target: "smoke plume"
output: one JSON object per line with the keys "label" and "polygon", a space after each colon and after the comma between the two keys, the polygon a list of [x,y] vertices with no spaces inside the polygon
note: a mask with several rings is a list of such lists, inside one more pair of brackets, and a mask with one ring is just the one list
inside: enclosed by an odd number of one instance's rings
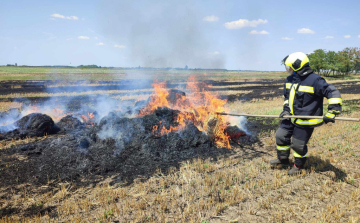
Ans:
{"label": "smoke plume", "polygon": [[103,34],[116,44],[126,45],[125,52],[129,53],[131,62],[134,66],[157,67],[183,67],[187,65],[192,68],[224,68],[224,60],[223,55],[213,53],[217,49],[209,49],[208,40],[203,31],[205,23],[202,20],[202,14],[200,8],[195,8],[195,4],[190,0],[180,1],[173,0],[167,1],[162,1],[158,0],[150,1],[132,1],[128,0],[122,1],[114,1],[108,0],[102,2],[99,10],[101,21],[99,28]]}

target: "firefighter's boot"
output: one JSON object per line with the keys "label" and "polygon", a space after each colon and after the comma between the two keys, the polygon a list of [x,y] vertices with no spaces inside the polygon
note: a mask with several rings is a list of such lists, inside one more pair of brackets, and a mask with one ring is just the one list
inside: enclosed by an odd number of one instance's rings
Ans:
{"label": "firefighter's boot", "polygon": [[285,167],[289,165],[289,159],[281,159],[277,158],[277,159],[270,160],[270,163],[271,167],[277,167],[281,165],[283,167]]}
{"label": "firefighter's boot", "polygon": [[294,175],[298,174],[302,172],[302,167],[295,164],[294,165],[288,172],[288,175]]}

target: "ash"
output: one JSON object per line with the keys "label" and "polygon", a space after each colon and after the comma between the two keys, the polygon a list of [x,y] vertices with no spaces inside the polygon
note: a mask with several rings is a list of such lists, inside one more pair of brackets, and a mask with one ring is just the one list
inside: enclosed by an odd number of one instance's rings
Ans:
{"label": "ash", "polygon": [[[166,108],[158,108],[152,114],[133,118],[124,117],[123,113],[113,111],[92,126],[87,126],[77,118],[72,116],[66,116],[56,123],[47,115],[36,113],[22,117],[16,124],[18,128],[0,135],[2,140],[13,138],[22,138],[49,135],[44,139],[15,147],[2,152],[27,156],[27,162],[22,164],[22,177],[16,180],[36,179],[40,183],[45,183],[49,180],[58,179],[72,181],[93,176],[102,176],[118,174],[117,182],[130,182],[140,175],[146,177],[152,175],[156,169],[166,170],[171,166],[178,167],[182,161],[198,157],[203,158],[214,157],[231,152],[227,149],[217,148],[209,135],[202,132],[192,123],[188,123],[185,128],[161,136],[153,126],[169,129],[178,126],[176,117],[179,111]],[[2,172],[0,176],[10,182],[14,179],[10,173]],[[237,138],[240,134],[235,134]]]}

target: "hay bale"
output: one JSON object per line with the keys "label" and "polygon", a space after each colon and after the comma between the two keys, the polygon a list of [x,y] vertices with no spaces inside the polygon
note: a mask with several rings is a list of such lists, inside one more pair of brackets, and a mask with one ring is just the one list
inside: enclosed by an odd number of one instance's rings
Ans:
{"label": "hay bale", "polygon": [[46,134],[51,134],[55,133],[59,130],[57,126],[55,126],[54,122],[51,117],[47,115],[39,113],[33,113],[23,117],[15,123],[18,128],[19,131],[22,136],[23,137],[30,136],[28,137],[39,136],[43,136]]}
{"label": "hay bale", "polygon": [[224,130],[225,134],[227,134],[230,138],[231,140],[236,141],[242,136],[244,136],[247,134],[237,126],[235,125],[233,126],[229,126]]}
{"label": "hay bale", "polygon": [[57,124],[57,125],[61,130],[62,131],[66,132],[67,131],[71,131],[80,129],[84,127],[84,124],[78,119],[70,115],[63,117]]}

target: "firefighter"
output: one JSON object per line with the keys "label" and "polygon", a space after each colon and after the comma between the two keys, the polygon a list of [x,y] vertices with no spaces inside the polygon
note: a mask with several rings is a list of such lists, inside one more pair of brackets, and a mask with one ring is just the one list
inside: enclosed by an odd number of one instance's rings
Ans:
{"label": "firefighter", "polygon": [[[306,54],[301,52],[297,52],[286,56],[283,60],[286,70],[289,74],[284,85],[284,97],[285,95],[283,110],[279,117],[290,115],[323,116],[322,119],[297,119],[293,118],[283,119],[276,133],[277,155],[277,159],[271,160],[270,164],[272,167],[280,165],[284,166],[289,165],[290,148],[294,149],[293,150],[295,162],[293,167],[289,170],[288,174],[293,175],[300,172],[306,162],[308,149],[307,144],[313,132],[315,127],[320,126],[324,123],[335,122],[335,117],[341,113],[342,99],[340,93],[333,85],[329,84],[321,77],[313,72],[309,64],[309,60]],[[324,117],[323,115],[323,99],[325,96],[328,100],[328,110]]]}

